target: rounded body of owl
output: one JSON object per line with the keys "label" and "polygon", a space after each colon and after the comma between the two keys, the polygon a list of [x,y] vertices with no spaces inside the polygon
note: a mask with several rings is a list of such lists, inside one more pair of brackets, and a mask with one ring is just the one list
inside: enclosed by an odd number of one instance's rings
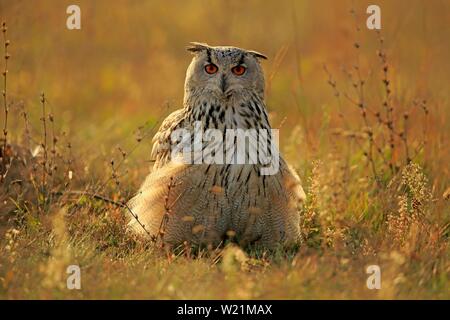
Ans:
{"label": "rounded body of owl", "polygon": [[227,239],[231,239],[243,245],[255,245],[270,249],[279,246],[283,247],[297,244],[300,239],[300,220],[299,207],[306,197],[299,178],[279,154],[277,143],[277,131],[271,128],[264,100],[264,77],[260,62],[265,56],[257,52],[233,47],[213,47],[199,43],[194,43],[187,49],[195,55],[186,73],[184,107],[170,114],[164,121],[154,139],[152,154],[155,160],[153,168],[138,192],[127,206],[132,213],[129,225],[135,231],[173,247],[187,244],[217,246]]}

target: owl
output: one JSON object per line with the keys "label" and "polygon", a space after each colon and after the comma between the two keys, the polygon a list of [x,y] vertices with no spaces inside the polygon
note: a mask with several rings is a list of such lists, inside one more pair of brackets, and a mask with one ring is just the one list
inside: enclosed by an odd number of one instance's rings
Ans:
{"label": "owl", "polygon": [[[129,227],[135,232],[155,239],[172,248],[188,243],[201,246],[218,246],[226,240],[235,241],[244,247],[251,245],[268,249],[296,245],[300,239],[300,221],[299,208],[306,197],[298,176],[282,157],[278,155],[276,171],[263,174],[262,169],[268,163],[262,163],[258,156],[262,154],[274,156],[278,151],[268,117],[264,94],[265,84],[261,61],[267,57],[255,51],[227,46],[214,47],[203,43],[192,43],[186,48],[194,56],[186,72],[183,107],[175,111],[164,120],[153,139],[152,156],[154,160],[153,168],[134,197],[128,203],[130,218]],[[245,159],[253,157],[250,151],[258,150],[251,161],[236,162],[237,138],[229,139],[229,132],[266,132],[267,148],[262,151],[249,145],[260,147],[257,140],[248,139],[244,141],[243,155]],[[198,129],[207,132],[215,132],[214,139],[201,139],[189,134]],[[228,161],[202,161],[201,155],[205,156],[205,150],[209,150],[209,160],[223,151]],[[174,149],[181,144],[183,148],[185,161],[181,161]],[[181,140],[179,132],[186,133]]]}

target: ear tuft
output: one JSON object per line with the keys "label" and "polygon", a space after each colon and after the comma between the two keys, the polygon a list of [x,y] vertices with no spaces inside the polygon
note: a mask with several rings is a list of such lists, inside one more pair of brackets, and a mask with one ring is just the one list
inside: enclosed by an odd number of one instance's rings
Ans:
{"label": "ear tuft", "polygon": [[204,43],[194,42],[190,42],[190,45],[186,47],[187,51],[188,51],[192,53],[196,53],[207,50],[211,47],[208,44]]}
{"label": "ear tuft", "polygon": [[259,59],[263,59],[267,60],[268,58],[267,56],[263,54],[256,51],[249,50],[251,51],[247,51],[248,53],[252,55],[256,58]]}

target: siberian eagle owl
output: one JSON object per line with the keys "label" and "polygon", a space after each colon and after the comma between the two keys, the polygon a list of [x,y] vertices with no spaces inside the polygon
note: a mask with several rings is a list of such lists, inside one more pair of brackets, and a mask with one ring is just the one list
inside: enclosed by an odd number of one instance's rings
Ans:
{"label": "siberian eagle owl", "polygon": [[[244,246],[251,244],[270,249],[280,246],[284,247],[297,243],[300,239],[300,222],[299,207],[306,197],[298,176],[280,156],[274,157],[277,150],[268,117],[264,95],[265,82],[260,60],[267,58],[260,53],[235,47],[214,47],[201,43],[193,43],[187,48],[194,56],[186,72],[183,108],[175,111],[166,118],[154,137],[152,155],[155,160],[153,168],[138,192],[129,202],[128,207],[132,214],[129,225],[135,232],[158,239],[170,247],[176,247],[184,243],[216,246],[229,237]],[[259,156],[263,153],[277,159],[275,170],[263,172],[270,165],[261,161]],[[237,146],[237,134],[232,133],[256,133],[258,137],[247,134],[241,146]],[[239,151],[243,149],[245,161],[236,161]],[[200,138],[193,132],[200,129],[203,134]],[[261,143],[260,137],[266,137],[267,144]],[[184,151],[182,161],[177,155]]]}

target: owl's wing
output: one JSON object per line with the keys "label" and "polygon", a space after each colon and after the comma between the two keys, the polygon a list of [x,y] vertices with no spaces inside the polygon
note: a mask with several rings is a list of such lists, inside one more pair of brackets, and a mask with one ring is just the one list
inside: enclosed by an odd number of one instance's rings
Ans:
{"label": "owl's wing", "polygon": [[155,135],[152,140],[153,144],[151,156],[155,161],[154,168],[159,168],[166,164],[166,163],[170,161],[171,145],[171,133],[176,129],[182,127],[184,122],[185,116],[185,109],[178,109],[169,115],[163,122],[157,133]]}
{"label": "owl's wing", "polygon": [[226,231],[230,213],[224,190],[215,185],[215,178],[218,171],[217,166],[204,164],[198,165],[188,165],[174,162],[170,162],[159,169],[152,172],[147,178],[134,198],[129,201],[128,208],[135,217],[130,217],[129,227],[137,233],[145,235],[145,232],[154,237],[164,234],[164,243],[171,245],[178,245],[186,241],[195,244],[210,244],[219,245],[221,237]]}
{"label": "owl's wing", "polygon": [[244,245],[251,243],[261,243],[265,248],[274,247],[278,245],[289,245],[297,243],[300,239],[300,221],[299,206],[303,203],[306,198],[300,179],[294,170],[282,159],[280,159],[280,165],[278,173],[273,175],[264,175],[244,173],[245,180],[238,181],[235,187],[235,193],[232,195],[233,201],[232,205],[233,217],[232,225],[240,237],[239,241]]}
{"label": "owl's wing", "polygon": [[302,183],[300,178],[295,170],[295,169],[282,159],[283,163],[282,167],[285,171],[285,176],[288,177],[286,181],[288,183],[286,186],[292,193],[300,202],[304,202],[306,199],[306,195],[302,186]]}

